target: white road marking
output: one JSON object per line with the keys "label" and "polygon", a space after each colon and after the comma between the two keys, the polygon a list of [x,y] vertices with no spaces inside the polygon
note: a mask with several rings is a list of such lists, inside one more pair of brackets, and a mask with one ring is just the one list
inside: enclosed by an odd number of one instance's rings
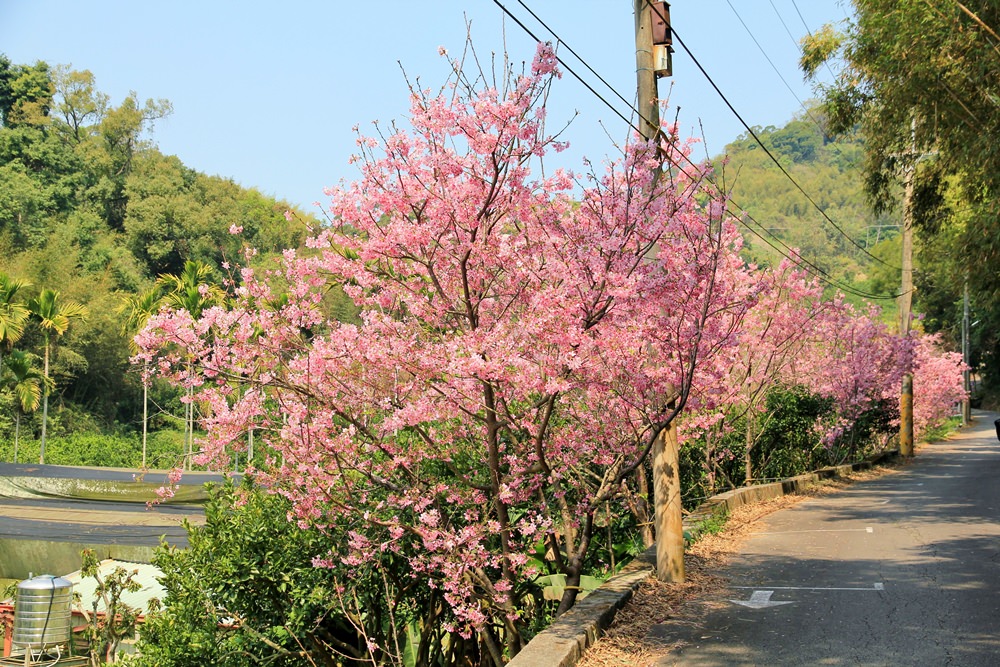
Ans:
{"label": "white road marking", "polygon": [[[872,587],[807,587],[785,586],[767,586],[771,591],[778,590],[794,590],[817,591],[884,591],[884,584],[880,582],[875,582]],[[745,590],[753,590],[758,591],[761,587],[743,586],[733,586],[730,588]]]}
{"label": "white road marking", "polygon": [[766,531],[755,533],[755,535],[777,535],[782,534],[805,533],[828,532],[861,532],[872,533],[874,532],[872,527],[868,527],[861,529],[824,529],[789,531]]}
{"label": "white road marking", "polygon": [[771,601],[770,599],[774,592],[773,590],[754,590],[749,599],[750,600],[729,600],[733,603],[753,609],[759,609],[779,606],[793,603],[790,601]]}

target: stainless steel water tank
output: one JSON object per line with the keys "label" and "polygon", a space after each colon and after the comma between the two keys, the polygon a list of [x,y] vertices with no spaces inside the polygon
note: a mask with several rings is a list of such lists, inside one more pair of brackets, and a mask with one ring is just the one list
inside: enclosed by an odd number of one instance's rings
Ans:
{"label": "stainless steel water tank", "polygon": [[41,575],[19,583],[16,590],[14,628],[12,636],[12,643],[17,647],[43,648],[66,643],[70,640],[71,624],[72,583],[67,579],[50,575]]}

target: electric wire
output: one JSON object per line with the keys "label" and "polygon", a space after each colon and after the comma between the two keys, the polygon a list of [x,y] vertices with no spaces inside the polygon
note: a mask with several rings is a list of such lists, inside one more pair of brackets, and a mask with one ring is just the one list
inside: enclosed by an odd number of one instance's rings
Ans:
{"label": "electric wire", "polygon": [[779,169],[782,173],[822,216],[828,222],[853,245],[866,255],[880,263],[897,271],[901,268],[892,265],[872,254],[856,241],[821,208],[815,200],[798,182],[779,161],[739,113],[686,45],[677,32],[673,30],[674,37],[705,77],[709,83],[740,122],[754,140],[763,150],[768,157]]}
{"label": "electric wire", "polygon": [[795,38],[778,10],[776,5],[774,4],[773,0],[769,0],[769,2],[783,28],[797,49],[801,51],[801,46]]}
{"label": "electric wire", "polygon": [[[804,51],[801,45],[795,38],[787,24],[784,20],[773,0],[769,0],[770,5],[789,38],[800,55],[804,55]],[[803,109],[816,126],[819,128],[825,141],[829,141],[834,138],[813,115],[806,107],[804,103],[796,96],[796,100],[798,100]],[[727,0],[734,12],[741,21],[755,43],[767,59],[766,54],[758,41],[739,15],[732,3]],[[846,166],[853,172],[858,174],[862,173],[855,164],[851,163]],[[777,69],[772,62],[772,67],[777,73]],[[786,81],[786,87],[789,87]],[[771,62],[768,57],[768,62]],[[829,72],[829,65],[827,66]]]}
{"label": "electric wire", "polygon": [[[847,285],[839,281],[818,265],[802,256],[799,252],[788,245],[754,218],[734,200],[730,200],[734,207],[741,211],[742,215],[726,209],[728,213],[747,230],[778,253],[801,268],[816,276],[821,281],[846,293],[859,297],[871,300],[897,300],[901,295],[881,295],[863,291],[858,288]],[[750,220],[774,241],[768,239],[742,219],[744,217]],[[785,251],[778,247],[775,243],[783,247]]]}
{"label": "electric wire", "polygon": [[[762,225],[745,212],[745,216],[753,221],[766,233],[780,243],[792,253],[794,257],[783,252],[753,229],[739,216],[733,216],[737,221],[781,255],[810,273],[826,284],[858,297],[876,300],[895,300],[899,295],[890,296],[880,295],[865,292],[836,280],[827,272],[820,267],[801,256],[798,252],[791,249]],[[564,68],[631,128],[641,133],[639,129],[604,97],[597,92],[591,85],[582,79],[560,56],[556,55],[557,59]],[[529,28],[506,8],[500,0],[493,0],[497,6],[536,42],[541,41]],[[542,24],[559,43],[565,46],[565,41],[544,23]],[[644,121],[650,123],[632,104],[626,101],[631,111]],[[605,85],[624,101],[624,97],[601,77],[599,77]],[[584,60],[567,46],[567,50],[571,51],[589,70],[594,71]],[[670,161],[675,168],[683,169],[682,165],[675,162]],[[688,163],[697,168],[694,162],[684,156]],[[736,202],[730,199],[733,206],[743,209]],[[710,183],[718,189],[718,185],[709,179]],[[733,215],[732,211],[727,210],[728,214]],[[878,259],[865,251],[871,257]],[[804,264],[812,271],[802,266]]]}
{"label": "electric wire", "polygon": [[[681,46],[704,76],[709,83],[755,141],[764,151],[767,156],[779,169],[782,173],[822,216],[828,222],[847,240],[866,255],[885,266],[894,270],[901,270],[901,268],[893,265],[872,254],[868,250],[855,240],[828,215],[777,159],[735,108],[691,51],[675,29],[671,25],[671,31],[673,36]],[[652,5],[651,0],[646,0],[646,4],[666,23],[669,23],[656,7]]]}
{"label": "electric wire", "polygon": [[[648,119],[642,118],[631,102],[624,97],[606,80],[582,57],[569,45],[557,35],[551,27],[543,20],[522,0],[518,0],[519,4],[563,46],[589,71],[609,90],[620,100],[637,114],[643,121],[648,123]],[[603,102],[607,105],[607,101],[601,98]]]}
{"label": "electric wire", "polygon": [[[744,210],[742,216],[735,214],[727,208],[727,212],[741,225],[768,245],[782,256],[813,275],[819,280],[848,294],[872,300],[896,300],[900,295],[887,296],[869,293],[836,280],[826,271],[797,252],[793,250]],[[640,129],[569,66],[557,53],[556,58],[566,71],[632,129],[641,134]],[[650,122],[612,86],[601,77],[549,27],[536,18],[550,34],[603,82],[619,99],[623,100],[630,110],[644,122]],[[512,20],[528,35],[537,42],[542,41],[516,16],[499,0],[492,0],[503,13]],[[744,221],[743,217],[752,220],[763,231],[788,250],[788,255]],[[683,165],[667,158],[671,165],[679,169],[684,169]],[[692,167],[699,168],[690,158],[682,156]],[[736,208],[743,210],[731,197],[728,201]],[[860,248],[869,256],[885,264],[883,261]],[[717,190],[721,191],[713,180],[707,179]],[[849,239],[845,233],[834,223],[840,233]],[[524,6],[523,0],[518,0],[520,5]]]}
{"label": "electric wire", "polygon": [[825,130],[819,121],[813,115],[802,100],[798,96],[769,56],[747,24],[742,18],[731,0],[727,0],[727,3],[745,30],[778,77],[798,103],[812,123],[818,128],[825,138],[827,136]]}
{"label": "electric wire", "polygon": [[[556,59],[566,70],[570,74],[592,94],[602,102],[623,121],[630,127],[638,132],[641,131],[634,124],[609,102],[567,64],[559,55],[555,54]],[[496,5],[527,34],[538,43],[543,42],[499,0],[492,0]],[[605,85],[623,99],[614,88],[605,82]],[[558,36],[552,33],[560,44],[566,45]],[[649,123],[649,120],[638,114],[643,121]],[[635,110],[631,103],[625,102],[631,109]],[[584,62],[578,55],[579,61]]]}
{"label": "electric wire", "polygon": [[806,22],[795,0],[791,0],[791,3],[795,9],[802,23],[808,34],[812,34],[809,27]]}

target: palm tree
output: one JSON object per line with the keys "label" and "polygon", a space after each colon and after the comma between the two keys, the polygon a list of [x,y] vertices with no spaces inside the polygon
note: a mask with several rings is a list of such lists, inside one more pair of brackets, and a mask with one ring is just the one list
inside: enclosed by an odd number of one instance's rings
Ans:
{"label": "palm tree", "polygon": [[[158,311],[163,303],[163,295],[159,285],[153,287],[137,295],[127,295],[117,311],[126,316],[121,324],[121,332],[129,338],[129,348],[133,355],[138,353],[138,347],[134,339],[135,335],[144,328],[150,317]],[[143,407],[142,430],[142,467],[145,468],[147,463],[148,402],[148,361],[144,361],[143,372]]]}
{"label": "palm tree", "polygon": [[[200,317],[205,309],[213,305],[222,303],[225,293],[220,287],[209,282],[215,276],[211,266],[195,260],[188,260],[180,274],[161,274],[155,283],[164,293],[163,299],[168,306],[176,310],[186,310],[195,321]],[[185,437],[186,467],[190,469],[193,452],[194,409],[193,396],[193,386],[188,385],[187,394],[188,401],[185,406]]]}
{"label": "palm tree", "polygon": [[14,350],[5,358],[0,379],[0,386],[11,390],[15,399],[15,426],[14,463],[18,462],[19,435],[20,419],[22,414],[33,412],[37,409],[42,398],[43,390],[49,388],[51,381],[40,371],[34,365],[35,355],[19,350]]}
{"label": "palm tree", "polygon": [[18,300],[18,293],[29,285],[26,281],[10,278],[7,274],[0,272],[0,364],[2,364],[2,356],[5,349],[9,350],[22,336],[29,317],[29,312],[23,303]]}
{"label": "palm tree", "polygon": [[[82,319],[87,315],[85,307],[73,301],[62,301],[57,291],[46,288],[41,291],[38,297],[29,301],[27,307],[31,315],[42,329],[44,340],[44,376],[47,383],[51,382],[49,373],[51,340],[53,335],[60,336],[64,334],[73,320]],[[44,457],[46,442],[48,403],[48,397],[51,391],[51,384],[44,389],[42,398],[43,410],[39,463],[44,465]]]}
{"label": "palm tree", "polygon": [[194,260],[188,260],[180,274],[161,274],[155,283],[163,290],[165,303],[174,309],[187,311],[193,319],[198,319],[205,308],[221,303],[224,297],[224,291],[218,286],[209,281],[214,280],[214,271],[210,265]]}

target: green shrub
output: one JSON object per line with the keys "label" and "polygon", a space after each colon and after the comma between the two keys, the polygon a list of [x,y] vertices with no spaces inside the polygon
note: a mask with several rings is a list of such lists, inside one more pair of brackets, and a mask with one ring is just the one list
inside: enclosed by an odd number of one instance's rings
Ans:
{"label": "green shrub", "polygon": [[[123,468],[140,468],[142,461],[141,436],[134,434],[104,434],[97,432],[81,432],[72,434],[49,437],[46,444],[46,463],[54,465],[105,467]],[[147,442],[147,468],[169,468],[179,464],[183,446],[183,433],[172,431],[159,431],[148,435]],[[22,435],[18,448],[18,463],[33,463],[39,459],[39,440],[26,438]],[[9,462],[14,460],[14,442],[12,438],[0,440],[0,460]]]}

